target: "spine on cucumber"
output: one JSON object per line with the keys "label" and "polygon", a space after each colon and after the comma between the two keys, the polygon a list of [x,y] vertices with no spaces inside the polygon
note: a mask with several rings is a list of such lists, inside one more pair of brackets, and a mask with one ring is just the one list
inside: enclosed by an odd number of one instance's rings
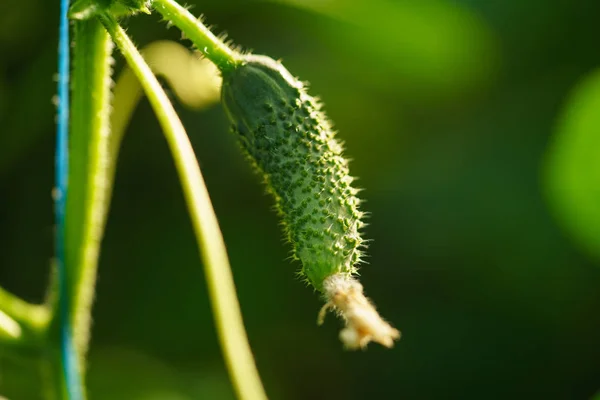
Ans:
{"label": "spine on cucumber", "polygon": [[319,318],[321,322],[327,308],[334,308],[346,321],[347,325],[340,335],[345,344],[350,348],[364,347],[371,339],[391,348],[394,339],[399,338],[399,332],[381,319],[370,302],[364,297],[361,286],[353,277],[361,258],[364,243],[360,234],[364,215],[359,209],[358,190],[352,186],[353,178],[349,175],[348,162],[342,155],[342,147],[317,100],[308,94],[304,84],[296,79],[278,62],[266,56],[246,55],[238,66],[223,75],[222,101],[243,149],[251,162],[262,175],[269,190],[273,195],[295,258],[302,263],[301,275],[325,296],[326,303]]}

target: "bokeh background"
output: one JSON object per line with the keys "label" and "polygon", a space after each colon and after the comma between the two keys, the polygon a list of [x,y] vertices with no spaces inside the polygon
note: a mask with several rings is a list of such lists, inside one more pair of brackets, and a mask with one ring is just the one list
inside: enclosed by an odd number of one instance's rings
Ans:
{"label": "bokeh background", "polygon": [[[404,333],[393,351],[372,345],[364,352],[344,352],[336,336],[341,323],[330,316],[322,328],[315,325],[320,299],[293,276],[299,265],[291,264],[270,199],[241,155],[219,104],[197,113],[177,105],[197,152],[229,251],[251,344],[270,399],[591,399],[600,387],[600,236],[580,231],[596,232],[600,160],[600,88],[585,92],[598,106],[577,117],[585,101],[569,102],[600,63],[600,1],[520,0],[489,1],[459,0],[284,0],[280,1],[189,0],[208,22],[246,48],[281,59],[294,74],[311,82],[312,93],[321,96],[346,145],[353,175],[359,176],[371,222],[364,235],[372,240],[361,280],[384,316]],[[148,103],[144,99],[135,113],[120,156],[113,202],[101,255],[90,359],[89,384],[92,399],[234,399],[214,330],[203,273],[171,157]],[[55,88],[58,0],[1,0],[0,5],[0,284],[30,301],[41,301],[45,294],[52,253],[52,210],[54,111],[51,101]],[[0,348],[0,393],[12,399],[37,399],[40,370],[29,362],[4,356]],[[161,39],[180,39],[153,15],[124,21],[130,34],[140,46]],[[584,182],[572,193],[561,172],[569,165]],[[569,146],[570,125],[588,139]],[[577,162],[586,149],[588,164]],[[574,115],[582,121],[560,123]],[[117,54],[116,71],[124,64]]]}

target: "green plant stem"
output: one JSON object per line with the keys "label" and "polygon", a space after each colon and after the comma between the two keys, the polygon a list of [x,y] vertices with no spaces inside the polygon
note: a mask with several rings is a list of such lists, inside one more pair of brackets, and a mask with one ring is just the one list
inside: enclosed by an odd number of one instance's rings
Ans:
{"label": "green plant stem", "polygon": [[227,46],[222,40],[217,37],[199,20],[195,17],[186,9],[173,0],[154,0],[152,4],[155,9],[168,21],[172,23],[179,28],[204,56],[210,60],[224,73],[234,68],[241,62],[241,58],[239,54]]}
{"label": "green plant stem", "polygon": [[[79,365],[78,372],[84,380],[86,366],[85,361],[90,336],[91,310],[94,297],[99,251],[108,209],[104,188],[107,181],[107,174],[110,98],[112,41],[98,20],[91,19],[74,23],[74,37],[71,110],[69,147],[70,151],[68,185],[69,186],[65,212],[64,263],[66,281],[61,283],[66,286],[68,315]],[[61,351],[61,313],[56,273],[50,287],[53,291],[47,302],[51,312],[51,319],[48,329],[48,338],[43,369],[46,386],[45,397],[58,400],[66,398],[69,393],[63,373]]]}
{"label": "green plant stem", "polygon": [[[79,358],[80,371],[83,375],[85,368],[85,358],[90,336],[91,310],[94,294],[99,251],[108,209],[108,204],[104,189],[107,179],[110,96],[110,83],[112,42],[98,20],[75,21],[74,28],[75,47],[73,54],[71,121],[69,173],[69,191],[67,199],[65,222],[65,266],[67,273],[67,280],[66,284],[69,289],[69,309],[75,344]],[[55,309],[52,329],[53,333],[59,331],[59,312]]]}
{"label": "green plant stem", "polygon": [[175,163],[183,188],[184,195],[192,221],[204,267],[219,339],[224,353],[227,366],[238,398],[246,400],[261,400],[267,398],[264,391],[248,342],[224,243],[199,166],[184,128],[179,118],[155,76],[125,32],[111,16],[106,14],[99,17],[110,34],[139,80],[156,114],[174,158]]}
{"label": "green plant stem", "polygon": [[[218,102],[220,98],[220,79],[213,64],[203,59],[198,59],[196,55],[179,43],[170,41],[156,41],[139,50],[155,75],[163,77],[183,105],[198,110]],[[106,198],[110,200],[119,151],[124,134],[135,109],[143,94],[143,90],[135,74],[129,68],[125,68],[117,79],[113,89],[113,110],[110,117],[111,132],[109,140],[110,144],[109,175]]]}

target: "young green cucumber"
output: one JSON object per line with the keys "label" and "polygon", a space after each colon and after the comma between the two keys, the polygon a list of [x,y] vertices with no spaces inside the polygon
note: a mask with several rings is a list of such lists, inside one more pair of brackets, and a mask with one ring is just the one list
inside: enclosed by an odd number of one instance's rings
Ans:
{"label": "young green cucumber", "polygon": [[319,324],[330,307],[346,320],[346,326],[339,335],[348,348],[362,348],[372,340],[390,348],[401,334],[381,318],[373,306],[363,294],[362,286],[353,277],[361,260],[364,242],[360,234],[364,215],[359,209],[358,189],[351,186],[353,179],[349,174],[348,161],[342,156],[342,148],[317,100],[308,94],[303,83],[294,78],[280,63],[266,56],[245,55],[237,67],[223,74],[222,101],[243,149],[251,162],[264,177],[267,187],[275,198],[277,208],[282,218],[286,236],[293,248],[293,256],[302,263],[301,275],[324,295],[326,303],[319,315]]}

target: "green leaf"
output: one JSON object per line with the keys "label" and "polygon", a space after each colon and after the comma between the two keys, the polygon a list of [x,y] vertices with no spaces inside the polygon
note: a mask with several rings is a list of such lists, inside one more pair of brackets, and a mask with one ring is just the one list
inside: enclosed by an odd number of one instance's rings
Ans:
{"label": "green leaf", "polygon": [[560,224],[576,243],[594,256],[600,257],[600,69],[583,80],[574,90],[568,99],[561,114],[554,138],[548,149],[545,167],[546,188],[549,202]]}

